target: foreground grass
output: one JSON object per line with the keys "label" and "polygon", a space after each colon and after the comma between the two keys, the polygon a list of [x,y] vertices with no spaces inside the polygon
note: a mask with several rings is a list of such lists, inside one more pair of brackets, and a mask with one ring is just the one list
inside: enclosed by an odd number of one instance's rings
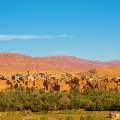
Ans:
{"label": "foreground grass", "polygon": [[26,115],[22,112],[1,112],[0,115],[0,120],[110,120],[112,119],[108,118],[109,114],[109,112],[94,112],[78,111],[54,111],[55,112],[51,112],[44,114],[46,113],[34,113],[30,115]]}

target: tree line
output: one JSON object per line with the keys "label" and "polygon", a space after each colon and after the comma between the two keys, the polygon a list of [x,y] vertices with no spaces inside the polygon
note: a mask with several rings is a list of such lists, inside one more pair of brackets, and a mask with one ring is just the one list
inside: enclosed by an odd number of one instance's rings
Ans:
{"label": "tree line", "polygon": [[62,92],[57,91],[45,92],[42,90],[26,90],[22,88],[17,89],[8,91],[1,91],[0,94],[0,111],[15,111],[30,110],[34,112],[39,112],[43,111],[45,112],[57,110],[69,110],[76,109],[76,110],[80,109],[84,109],[88,111],[120,111],[120,93],[117,91],[108,91],[110,92],[100,90],[98,91],[97,91],[93,89],[88,89],[86,90],[82,93],[79,92],[77,88],[73,89],[69,92],[66,91]]}

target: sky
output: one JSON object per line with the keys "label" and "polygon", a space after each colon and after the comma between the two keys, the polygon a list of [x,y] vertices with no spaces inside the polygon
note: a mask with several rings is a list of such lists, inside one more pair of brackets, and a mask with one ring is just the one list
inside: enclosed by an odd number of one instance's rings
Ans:
{"label": "sky", "polygon": [[43,56],[66,55],[79,57],[85,59],[106,61],[115,60],[120,60],[120,4],[120,0],[0,0],[0,52],[12,52],[24,54],[34,56]]}

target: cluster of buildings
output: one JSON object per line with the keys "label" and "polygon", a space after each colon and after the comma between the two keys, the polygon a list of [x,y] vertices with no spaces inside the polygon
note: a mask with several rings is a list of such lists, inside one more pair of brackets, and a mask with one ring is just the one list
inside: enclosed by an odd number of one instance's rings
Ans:
{"label": "cluster of buildings", "polygon": [[53,73],[49,73],[39,72],[32,74],[31,75],[29,71],[28,70],[26,74],[17,74],[9,76],[6,76],[0,75],[0,80],[9,80],[13,85],[13,80],[15,84],[19,84],[23,86],[24,86],[25,83],[29,83],[25,85],[27,85],[27,87],[33,87],[33,86],[39,89],[40,88],[44,88],[48,91],[53,90],[62,91],[66,90],[69,91],[71,86],[77,85],[79,89],[81,92],[85,90],[86,89],[91,88],[96,89],[113,90],[120,90],[120,77],[112,77],[103,75],[101,76],[97,74],[71,74],[67,73],[59,74],[60,75]]}
{"label": "cluster of buildings", "polygon": [[45,78],[49,76],[48,75],[47,73],[42,73],[30,74],[28,71],[27,74],[18,74],[18,73],[14,75],[8,76],[0,75],[0,80],[33,80],[41,78]]}

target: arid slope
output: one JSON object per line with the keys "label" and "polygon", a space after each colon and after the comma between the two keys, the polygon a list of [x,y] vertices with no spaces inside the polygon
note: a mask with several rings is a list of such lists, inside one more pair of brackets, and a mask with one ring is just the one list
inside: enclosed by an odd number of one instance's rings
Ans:
{"label": "arid slope", "polygon": [[19,54],[15,53],[0,53],[0,70],[5,70],[7,71],[14,70],[12,71],[17,70],[21,71],[24,70],[60,70],[72,70],[89,69],[95,68],[108,67],[113,67],[120,66],[120,61],[101,62],[99,61],[86,60],[75,57],[69,56],[59,56],[43,57],[33,57]]}

